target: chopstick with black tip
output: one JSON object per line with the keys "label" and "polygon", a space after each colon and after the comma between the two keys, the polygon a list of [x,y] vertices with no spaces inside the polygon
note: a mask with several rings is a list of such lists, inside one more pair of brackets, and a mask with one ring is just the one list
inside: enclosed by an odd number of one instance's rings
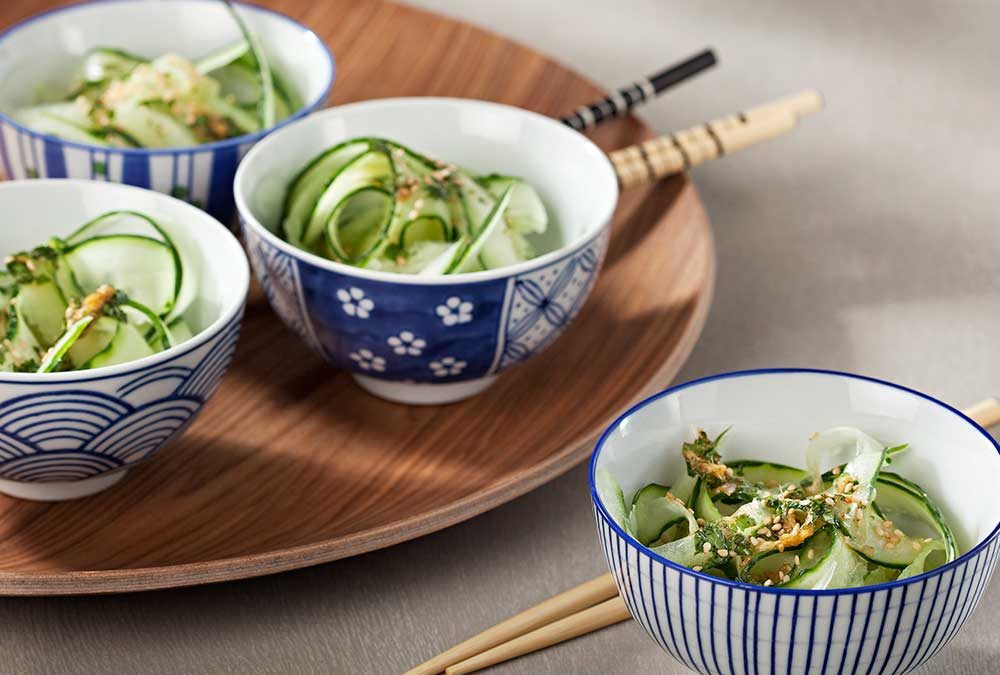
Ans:
{"label": "chopstick with black tip", "polygon": [[563,123],[579,131],[584,131],[606,120],[624,115],[633,108],[651,99],[670,88],[717,64],[714,50],[706,49],[682,62],[672,65],[665,69],[617,90],[603,99],[580,107],[571,114],[560,119]]}

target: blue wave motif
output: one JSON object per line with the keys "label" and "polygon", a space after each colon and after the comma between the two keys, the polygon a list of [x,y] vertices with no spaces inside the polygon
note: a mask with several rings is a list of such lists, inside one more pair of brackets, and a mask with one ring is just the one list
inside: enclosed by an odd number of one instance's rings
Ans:
{"label": "blue wave motif", "polygon": [[146,458],[182,433],[193,421],[203,404],[216,390],[235,353],[241,322],[238,315],[209,343],[202,347],[205,353],[193,368],[169,362],[152,369],[140,371],[110,394],[80,388],[24,394],[0,403],[0,478],[24,482],[76,481],[100,475]]}

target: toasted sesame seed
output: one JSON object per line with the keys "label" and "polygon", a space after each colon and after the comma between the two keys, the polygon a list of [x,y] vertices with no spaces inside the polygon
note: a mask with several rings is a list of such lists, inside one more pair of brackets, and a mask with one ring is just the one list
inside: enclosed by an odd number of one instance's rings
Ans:
{"label": "toasted sesame seed", "polygon": [[886,543],[885,547],[889,550],[895,549],[896,545],[895,542],[889,541],[891,542]]}
{"label": "toasted sesame seed", "polygon": [[709,542],[705,542],[702,548],[703,552],[708,553],[711,551],[711,545]]}
{"label": "toasted sesame seed", "polygon": [[783,526],[779,523],[776,523],[770,528],[774,531],[779,531],[781,530]]}
{"label": "toasted sesame seed", "polygon": [[696,521],[698,525],[703,526],[705,525],[705,520],[702,518],[697,518]]}
{"label": "toasted sesame seed", "polygon": [[921,548],[921,543],[917,541],[913,541],[911,544],[912,549],[915,551],[919,551]]}
{"label": "toasted sesame seed", "polygon": [[881,526],[876,526],[875,529],[876,534],[883,539],[886,535],[885,529],[884,531]]}
{"label": "toasted sesame seed", "polygon": [[825,500],[826,503],[831,506],[835,506],[835,502],[833,498],[828,496]]}
{"label": "toasted sesame seed", "polygon": [[838,475],[841,473],[841,469],[838,465],[837,467],[834,467],[832,471],[833,475]]}
{"label": "toasted sesame seed", "polygon": [[756,532],[760,535],[762,536],[766,536],[770,533],[769,532],[768,528],[764,527],[762,527]]}
{"label": "toasted sesame seed", "polygon": [[811,560],[815,557],[815,552],[812,548],[808,549],[806,555],[807,559]]}
{"label": "toasted sesame seed", "polygon": [[794,565],[796,566],[800,565],[800,557],[797,555],[795,555],[794,558]]}
{"label": "toasted sesame seed", "polygon": [[692,568],[693,570],[694,571],[699,572],[703,570],[703,567],[700,565],[696,565]]}
{"label": "toasted sesame seed", "polygon": [[772,580],[770,579],[766,579],[763,584],[765,586],[772,586],[773,584]]}
{"label": "toasted sesame seed", "polygon": [[721,548],[716,551],[719,556],[724,558],[729,556],[729,552],[727,549]]}
{"label": "toasted sesame seed", "polygon": [[895,529],[893,532],[896,536],[901,538],[905,535],[904,534],[900,529]]}

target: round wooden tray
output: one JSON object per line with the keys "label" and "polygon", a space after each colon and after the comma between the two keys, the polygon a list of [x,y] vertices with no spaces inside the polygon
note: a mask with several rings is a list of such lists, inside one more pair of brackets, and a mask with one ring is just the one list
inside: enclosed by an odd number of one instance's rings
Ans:
{"label": "round wooden tray", "polygon": [[[439,530],[513,499],[558,476],[588,456],[593,439],[616,414],[642,396],[671,382],[692,348],[707,316],[714,276],[714,252],[708,220],[693,186],[679,178],[625,193],[619,208],[607,261],[592,296],[571,328],[544,355],[502,376],[494,386],[471,400],[446,407],[418,408],[383,402],[361,391],[348,376],[325,365],[280,323],[256,290],[250,297],[239,353],[219,392],[185,436],[150,462],[135,468],[120,485],[87,500],[49,505],[0,498],[0,595],[47,595],[119,592],[191,585],[268,574],[360,554]],[[552,115],[563,114],[600,93],[592,84],[540,54],[478,29],[424,12],[379,2],[285,0],[281,9],[310,25],[333,49],[339,64],[333,103],[396,95],[450,95],[498,100]],[[603,149],[615,149],[652,135],[637,119],[612,121],[593,134]],[[0,26],[53,4],[24,0],[0,7]]]}

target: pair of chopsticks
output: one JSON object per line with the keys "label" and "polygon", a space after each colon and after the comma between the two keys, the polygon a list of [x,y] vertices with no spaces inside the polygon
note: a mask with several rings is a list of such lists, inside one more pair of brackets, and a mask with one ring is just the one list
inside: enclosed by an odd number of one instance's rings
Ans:
{"label": "pair of chopsticks", "polygon": [[[622,622],[631,618],[625,603],[619,593],[610,572],[551,598],[451,648],[409,671],[404,675],[461,675],[474,672]],[[975,404],[963,412],[985,429],[1000,424],[1000,399],[990,398]]]}
{"label": "pair of chopsticks", "polygon": [[[613,152],[609,154],[622,188],[626,188],[681,172],[707,161],[788,132],[796,126],[799,119],[822,109],[822,99],[816,90],[807,90],[731,115],[693,126],[683,130]],[[644,102],[716,64],[716,58],[712,49],[706,49],[681,62],[617,90],[600,100],[580,107],[573,113],[560,119],[563,123],[579,131],[584,131],[602,122],[622,115]]]}

